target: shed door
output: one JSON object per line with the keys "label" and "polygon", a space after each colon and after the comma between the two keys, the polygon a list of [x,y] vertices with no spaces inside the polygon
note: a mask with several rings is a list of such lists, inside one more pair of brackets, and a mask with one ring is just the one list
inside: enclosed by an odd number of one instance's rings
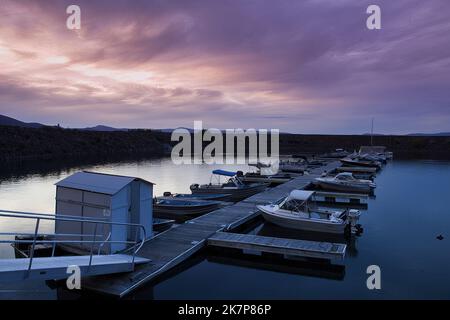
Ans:
{"label": "shed door", "polygon": [[[108,222],[111,220],[111,197],[108,195],[61,187],[57,187],[57,201],[56,214],[88,218]],[[89,222],[67,221],[57,221],[56,226],[56,233],[62,233],[67,235],[59,239],[83,241],[83,242],[71,244],[84,250],[90,250],[93,245],[92,242],[95,231],[95,223]],[[99,237],[95,238],[101,241],[106,240],[111,230],[111,225],[97,224],[97,229],[96,233]],[[77,234],[80,236],[75,237],[66,234]],[[97,249],[99,244],[95,244],[93,249]],[[109,250],[108,246],[105,246],[105,249]]]}

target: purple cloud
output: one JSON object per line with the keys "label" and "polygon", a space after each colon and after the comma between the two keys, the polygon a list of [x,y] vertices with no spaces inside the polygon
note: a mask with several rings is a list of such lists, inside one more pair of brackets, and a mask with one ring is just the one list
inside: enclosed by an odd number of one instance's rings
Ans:
{"label": "purple cloud", "polygon": [[[450,83],[449,2],[444,0],[421,1],[417,0],[377,1],[382,11],[382,29],[373,31],[366,29],[366,9],[373,1],[284,0],[270,3],[262,0],[124,1],[77,1],[82,11],[82,28],[78,33],[65,28],[65,8],[71,1],[9,1],[0,6],[4,18],[0,22],[0,112],[29,121],[56,121],[69,126],[103,123],[123,127],[160,127],[191,126],[193,120],[202,119],[211,127],[252,127],[279,128],[283,131],[321,133],[366,133],[371,117],[376,117],[377,131],[391,133],[450,130]],[[90,110],[90,117],[80,115],[82,110]]]}

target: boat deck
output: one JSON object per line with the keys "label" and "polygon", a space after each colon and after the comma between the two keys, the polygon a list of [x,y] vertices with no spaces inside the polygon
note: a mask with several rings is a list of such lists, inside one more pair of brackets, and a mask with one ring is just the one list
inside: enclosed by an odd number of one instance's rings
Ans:
{"label": "boat deck", "polygon": [[133,272],[115,275],[90,277],[83,280],[83,287],[94,291],[121,297],[127,294],[182,262],[207,245],[207,239],[213,237],[216,233],[237,228],[260,214],[256,206],[260,204],[273,202],[285,196],[293,189],[305,188],[315,178],[325,171],[329,172],[340,166],[340,162],[334,161],[311,171],[309,175],[300,176],[279,186],[264,191],[235,204],[214,211],[172,228],[145,242],[138,254],[141,257],[151,260],[148,264],[137,266]]}

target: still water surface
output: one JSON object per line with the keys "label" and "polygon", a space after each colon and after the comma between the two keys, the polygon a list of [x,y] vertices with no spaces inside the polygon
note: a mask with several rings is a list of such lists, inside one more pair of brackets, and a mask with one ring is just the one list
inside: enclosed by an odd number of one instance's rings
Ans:
{"label": "still water surface", "polygon": [[[138,299],[370,299],[450,299],[450,211],[448,201],[450,194],[450,162],[430,161],[392,161],[377,176],[376,198],[369,200],[369,208],[363,212],[360,222],[364,228],[364,234],[351,242],[345,260],[337,265],[285,264],[265,259],[252,259],[234,255],[200,254],[167,277],[140,289],[129,298]],[[190,183],[205,183],[210,181],[210,171],[216,168],[249,171],[249,166],[213,166],[205,165],[175,166],[167,159],[81,167],[44,175],[33,175],[0,181],[0,208],[4,209],[50,213],[54,211],[55,182],[81,169],[140,177],[156,183],[155,194],[160,196],[164,191],[179,192],[189,192]],[[0,298],[71,299],[80,296],[61,290],[52,290],[42,283],[25,281],[19,285],[0,285]],[[381,269],[381,290],[368,290],[366,286],[366,268],[370,265],[378,265]],[[251,232],[266,235],[307,238],[311,235],[293,234],[272,226],[263,224],[254,227]],[[32,231],[32,224],[9,220],[0,222],[0,231]],[[0,258],[10,257],[13,253],[9,245],[1,245]],[[47,223],[41,231],[53,232],[53,226]],[[440,233],[445,237],[441,242],[435,238]]]}

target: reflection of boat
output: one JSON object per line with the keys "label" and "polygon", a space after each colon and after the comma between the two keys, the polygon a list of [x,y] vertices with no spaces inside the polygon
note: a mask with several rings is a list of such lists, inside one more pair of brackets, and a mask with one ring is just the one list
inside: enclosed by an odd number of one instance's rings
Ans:
{"label": "reflection of boat", "polygon": [[223,201],[228,201],[232,195],[228,194],[177,194],[173,194],[169,192],[164,192],[163,197],[166,198],[170,199],[171,198],[175,199],[194,200],[204,200]]}
{"label": "reflection of boat", "polygon": [[279,226],[292,229],[309,231],[329,233],[343,234],[348,226],[352,227],[352,231],[356,231],[356,224],[359,218],[360,212],[354,209],[336,210],[326,209],[317,207],[313,200],[314,191],[298,190],[294,190],[283,200],[278,204],[274,204],[258,206],[258,209],[262,211],[262,216],[268,221]]}
{"label": "reflection of boat", "polygon": [[322,188],[326,190],[330,190],[346,192],[356,192],[371,193],[376,186],[376,184],[370,180],[355,179],[351,173],[347,172],[343,172],[338,174],[334,177],[325,177],[317,178],[313,181]]}
{"label": "reflection of boat", "polygon": [[178,199],[156,198],[154,200],[153,207],[154,217],[164,217],[168,215],[173,216],[183,216],[187,215],[192,216],[203,214],[210,212],[218,208],[222,203],[218,201],[202,200],[188,200]]}
{"label": "reflection of boat", "polygon": [[212,173],[217,176],[223,176],[230,177],[226,183],[220,183],[220,178],[218,183],[212,184],[214,183],[206,184],[202,185],[196,184],[191,185],[190,187],[192,194],[230,194],[231,196],[230,201],[239,201],[260,192],[264,190],[268,185],[267,183],[255,183],[245,184],[237,174],[236,172],[231,172],[223,170],[214,170]]}
{"label": "reflection of boat", "polygon": [[362,160],[349,158],[345,158],[340,160],[344,165],[362,167],[370,167],[379,168],[381,167],[381,163],[379,161],[367,160],[368,161]]}

